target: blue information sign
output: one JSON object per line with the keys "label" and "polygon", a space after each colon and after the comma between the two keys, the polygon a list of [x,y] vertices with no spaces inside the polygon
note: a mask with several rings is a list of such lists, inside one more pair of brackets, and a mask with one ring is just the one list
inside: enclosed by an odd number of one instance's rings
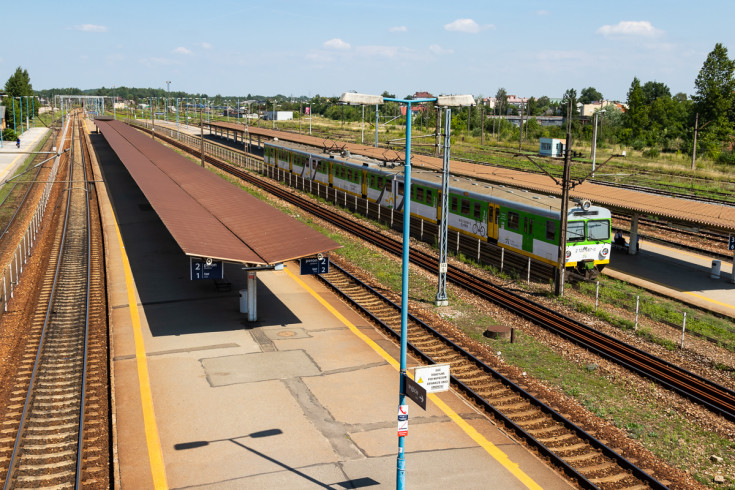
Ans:
{"label": "blue information sign", "polygon": [[224,279],[223,261],[214,261],[211,259],[200,259],[190,258],[190,280],[215,279]]}
{"label": "blue information sign", "polygon": [[729,244],[728,249],[732,251],[733,250],[735,250],[735,235],[729,237]]}
{"label": "blue information sign", "polygon": [[319,274],[324,274],[329,273],[329,257],[316,258],[318,257],[313,257],[309,258],[300,258],[300,275]]}

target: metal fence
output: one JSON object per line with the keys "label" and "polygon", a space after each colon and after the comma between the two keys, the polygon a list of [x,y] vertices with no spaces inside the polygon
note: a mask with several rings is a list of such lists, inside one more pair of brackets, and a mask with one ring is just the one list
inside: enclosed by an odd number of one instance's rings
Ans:
{"label": "metal fence", "polygon": [[[14,297],[14,291],[20,281],[27,259],[31,255],[41,229],[52,187],[57,183],[56,179],[63,150],[60,149],[55,158],[41,197],[36,206],[31,219],[10,260],[4,267],[2,273],[2,296],[1,300],[3,305],[1,312],[7,312],[9,300]],[[69,127],[69,120],[67,120],[59,148],[63,149]]]}

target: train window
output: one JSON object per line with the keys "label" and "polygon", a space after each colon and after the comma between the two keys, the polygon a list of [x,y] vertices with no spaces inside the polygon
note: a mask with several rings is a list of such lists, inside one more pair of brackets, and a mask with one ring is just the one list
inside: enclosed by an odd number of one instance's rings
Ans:
{"label": "train window", "polygon": [[462,199],[461,202],[461,209],[460,214],[467,215],[471,214],[470,213],[470,201],[466,200],[467,199]]}
{"label": "train window", "polygon": [[384,182],[384,186],[385,190],[391,191],[392,183],[389,179],[383,178]]}
{"label": "train window", "polygon": [[457,197],[451,196],[451,200],[450,209],[451,211],[456,213],[458,210],[458,201]]}
{"label": "train window", "polygon": [[481,220],[482,218],[482,208],[480,204],[478,203],[474,203],[473,210],[473,216],[475,220]]}
{"label": "train window", "polygon": [[556,223],[552,221],[546,221],[546,239],[551,241],[555,241],[556,239]]}
{"label": "train window", "polygon": [[418,202],[423,202],[424,200],[424,189],[419,187],[416,189],[415,201]]}
{"label": "train window", "polygon": [[426,204],[433,206],[435,205],[435,199],[434,195],[435,191],[433,190],[427,190],[426,200]]}
{"label": "train window", "polygon": [[520,217],[518,213],[508,211],[508,228],[511,229],[518,230],[519,228],[520,221]]}
{"label": "train window", "polygon": [[609,221],[605,220],[589,220],[587,223],[587,231],[589,240],[610,240],[610,225]]}
{"label": "train window", "polygon": [[499,208],[494,208],[495,214],[495,225],[499,225],[500,212]]}
{"label": "train window", "polygon": [[528,232],[530,235],[533,235],[533,219],[529,219],[529,223]]}
{"label": "train window", "polygon": [[583,241],[585,238],[585,221],[569,221],[567,227],[567,242]]}
{"label": "train window", "polygon": [[403,182],[399,182],[398,184],[397,191],[399,196],[403,196],[404,194],[404,184]]}

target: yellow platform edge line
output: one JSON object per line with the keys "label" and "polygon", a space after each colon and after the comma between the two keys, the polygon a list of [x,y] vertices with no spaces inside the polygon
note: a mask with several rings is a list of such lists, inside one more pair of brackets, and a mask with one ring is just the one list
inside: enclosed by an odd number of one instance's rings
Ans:
{"label": "yellow platform edge line", "polygon": [[120,248],[124,271],[130,314],[133,327],[136,359],[144,424],[144,428],[154,488],[164,490],[168,488],[162,451],[154,410],[149,376],[139,311],[137,306],[131,268],[117,222],[114,224]]}
{"label": "yellow platform edge line", "polygon": [[[488,440],[445,403],[436,394],[429,394],[429,399],[452,420],[473,440],[520,481],[530,489],[539,490],[543,488],[520,469],[519,465],[511,461],[505,453]],[[352,323],[332,307],[329,303],[286,267],[285,272],[318,301],[331,313],[357,336],[367,344],[387,362],[397,370],[401,369],[400,364],[375,342],[364,334]]]}

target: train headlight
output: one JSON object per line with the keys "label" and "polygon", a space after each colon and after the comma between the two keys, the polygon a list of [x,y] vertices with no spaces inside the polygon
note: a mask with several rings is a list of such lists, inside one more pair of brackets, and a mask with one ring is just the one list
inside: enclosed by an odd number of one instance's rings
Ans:
{"label": "train headlight", "polygon": [[568,259],[570,258],[572,254],[571,250],[568,250],[567,248],[566,253],[566,258]]}
{"label": "train headlight", "polygon": [[608,247],[604,247],[601,251],[601,254],[603,257],[607,257],[610,251]]}

